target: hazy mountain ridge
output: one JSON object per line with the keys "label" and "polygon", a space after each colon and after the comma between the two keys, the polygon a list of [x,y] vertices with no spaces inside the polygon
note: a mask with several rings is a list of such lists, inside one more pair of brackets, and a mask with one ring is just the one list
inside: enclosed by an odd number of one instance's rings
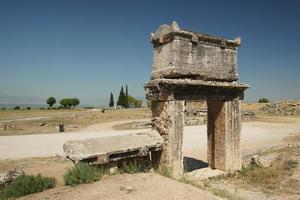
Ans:
{"label": "hazy mountain ridge", "polygon": [[45,98],[30,96],[25,96],[7,95],[0,95],[0,104],[45,104],[46,101]]}

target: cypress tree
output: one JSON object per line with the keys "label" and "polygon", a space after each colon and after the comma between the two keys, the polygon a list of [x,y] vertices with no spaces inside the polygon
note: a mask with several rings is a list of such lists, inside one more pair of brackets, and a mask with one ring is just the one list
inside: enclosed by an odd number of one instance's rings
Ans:
{"label": "cypress tree", "polygon": [[117,103],[117,105],[124,107],[125,103],[125,95],[124,90],[122,85],[119,96]]}
{"label": "cypress tree", "polygon": [[114,106],[114,100],[112,92],[110,95],[110,99],[109,106],[112,107]]}
{"label": "cypress tree", "polygon": [[125,98],[124,107],[127,108],[130,106],[127,104],[129,104],[128,99],[128,87],[126,84]]}

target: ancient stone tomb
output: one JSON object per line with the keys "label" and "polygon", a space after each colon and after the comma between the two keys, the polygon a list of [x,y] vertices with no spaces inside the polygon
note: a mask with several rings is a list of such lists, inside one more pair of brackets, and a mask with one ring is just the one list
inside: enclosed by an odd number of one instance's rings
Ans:
{"label": "ancient stone tomb", "polygon": [[66,142],[63,147],[67,157],[76,162],[85,162],[96,165],[114,164],[129,159],[135,159],[148,157],[153,164],[158,164],[160,169],[168,170],[173,177],[180,177],[183,172],[183,160],[182,149],[185,105],[185,101],[207,101],[207,153],[208,163],[211,168],[226,171],[232,171],[241,169],[240,137],[241,127],[241,101],[244,90],[250,86],[238,83],[237,62],[237,49],[241,42],[240,38],[229,40],[222,38],[180,29],[175,21],[172,25],[161,25],[156,32],[151,34],[151,41],[153,45],[153,68],[150,81],[145,86],[147,98],[151,101],[152,117],[152,132],[119,136],[113,136],[104,138],[90,139]]}
{"label": "ancient stone tomb", "polygon": [[175,22],[171,25],[161,25],[155,33],[151,33],[151,41],[153,45],[153,67],[150,81],[145,84],[147,99],[151,101],[152,117],[152,129],[156,130],[164,139],[163,147],[161,152],[157,154],[157,159],[159,163],[159,167],[167,169],[173,177],[179,177],[183,172],[183,160],[182,149],[184,118],[184,105],[185,101],[189,101],[206,100],[208,112],[207,135],[208,140],[207,145],[208,159],[208,163],[211,168],[226,171],[232,171],[241,169],[240,137],[241,127],[241,101],[244,90],[248,88],[248,85],[236,82],[238,80],[237,65],[237,49],[241,42],[239,37],[231,40],[190,31],[179,28],[178,23]]}

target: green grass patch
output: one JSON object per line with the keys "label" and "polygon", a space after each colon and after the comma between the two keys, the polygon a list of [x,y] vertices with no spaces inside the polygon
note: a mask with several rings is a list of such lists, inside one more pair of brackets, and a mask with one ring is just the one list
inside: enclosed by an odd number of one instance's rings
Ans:
{"label": "green grass patch", "polygon": [[144,173],[149,171],[149,166],[148,168],[147,163],[142,162],[138,162],[135,160],[133,161],[123,162],[120,168],[119,167],[119,172],[122,173],[127,173],[132,174],[141,172],[145,172]]}
{"label": "green grass patch", "polygon": [[12,199],[26,195],[43,191],[47,189],[54,188],[56,185],[56,179],[52,177],[42,177],[39,173],[37,176],[31,175],[23,175],[18,177],[9,185],[4,188],[0,193],[0,200]]}
{"label": "green grass patch", "polygon": [[83,163],[78,163],[80,164],[76,164],[73,168],[69,168],[65,174],[64,175],[64,181],[65,185],[76,186],[74,185],[89,183],[97,181],[99,181],[104,174],[105,174],[105,170],[104,169],[93,166]]}
{"label": "green grass patch", "polygon": [[245,167],[240,171],[239,176],[250,183],[255,184],[266,185],[264,186],[270,187],[274,186],[278,183],[278,179],[280,178],[281,173],[279,168],[275,167],[260,167],[248,166],[250,167]]}

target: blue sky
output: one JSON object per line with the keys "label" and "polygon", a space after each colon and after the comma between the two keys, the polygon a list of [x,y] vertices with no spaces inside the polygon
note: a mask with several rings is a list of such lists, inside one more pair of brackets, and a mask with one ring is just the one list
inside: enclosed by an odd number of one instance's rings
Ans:
{"label": "blue sky", "polygon": [[54,96],[58,98],[65,97],[79,97],[84,104],[107,104],[111,90],[117,98],[121,85],[128,84],[130,94],[137,97],[144,97],[143,85],[150,77],[152,61],[152,47],[149,41],[151,31],[155,31],[160,24],[166,23],[170,24],[175,19],[181,27],[192,30],[225,37],[231,39],[240,35],[242,39],[242,45],[239,49],[238,60],[238,66],[241,82],[248,83],[253,87],[247,91],[245,96],[247,101],[254,101],[261,97],[266,97],[272,100],[295,99],[300,99],[300,11],[300,1],[266,1],[213,1],[152,1],[134,0],[130,1],[70,0],[0,0],[0,95],[32,96],[43,97]]}

